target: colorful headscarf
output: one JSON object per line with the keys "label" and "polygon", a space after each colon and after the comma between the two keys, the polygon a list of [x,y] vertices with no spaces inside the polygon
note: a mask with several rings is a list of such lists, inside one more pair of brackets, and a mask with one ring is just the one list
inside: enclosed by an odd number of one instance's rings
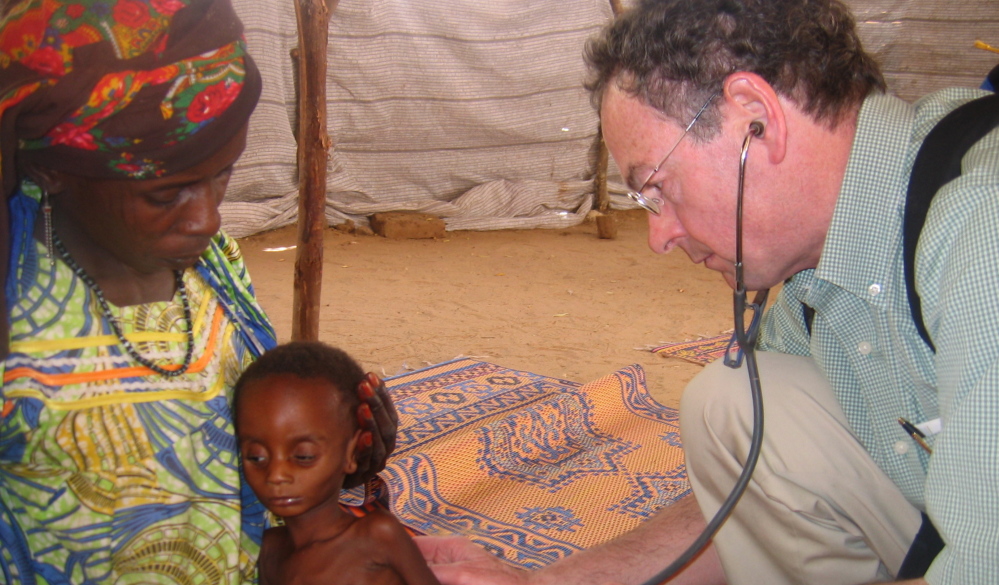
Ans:
{"label": "colorful headscarf", "polygon": [[0,20],[0,159],[5,196],[16,187],[15,157],[41,162],[46,167],[92,178],[148,179],[164,176],[193,166],[226,144],[246,122],[260,94],[260,77],[242,41],[242,26],[228,0],[17,0]]}

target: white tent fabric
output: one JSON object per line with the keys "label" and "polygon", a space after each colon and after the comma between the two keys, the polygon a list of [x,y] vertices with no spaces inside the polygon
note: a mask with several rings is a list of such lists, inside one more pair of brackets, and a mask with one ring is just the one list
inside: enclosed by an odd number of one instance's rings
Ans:
{"label": "white tent fabric", "polygon": [[891,92],[908,101],[913,101],[930,92],[949,87],[979,87],[989,71],[999,63],[999,54],[974,47],[976,39],[999,47],[999,0],[883,0],[844,0],[854,12],[865,49],[875,56],[882,67]]}
{"label": "white tent fabric", "polygon": [[[335,225],[349,218],[362,224],[374,211],[415,210],[443,216],[449,229],[485,229],[569,226],[581,221],[592,204],[592,161],[598,122],[582,84],[585,72],[581,56],[584,42],[612,17],[607,0],[590,0],[558,3],[517,0],[414,2],[410,0],[340,0],[331,20],[327,92],[329,129],[334,147],[328,169],[327,220]],[[297,214],[296,147],[293,134],[296,97],[290,51],[298,45],[295,17],[289,0],[238,0],[234,3],[244,22],[249,46],[264,76],[264,94],[250,125],[249,145],[233,179],[223,208],[224,228],[236,237],[294,222]]]}
{"label": "white tent fabric", "polygon": [[[349,219],[364,224],[367,216],[377,211],[414,210],[441,215],[450,230],[561,227],[579,223],[590,209],[598,120],[581,85],[586,73],[581,56],[584,43],[611,18],[610,0],[341,0],[331,18],[327,92],[329,129],[333,145],[329,167],[326,215],[330,225]],[[224,228],[236,238],[293,223],[297,216],[296,90],[291,52],[298,45],[293,0],[233,0],[246,26],[247,43],[264,76],[264,94],[251,122],[247,150],[238,165],[222,209]],[[847,0],[856,14],[865,45],[882,63],[892,91],[910,100],[935,89],[954,85],[977,86],[999,56],[972,48],[976,39],[999,45],[999,11],[994,0],[969,0],[956,5],[948,0]],[[614,162],[609,171],[613,206],[628,207]]]}

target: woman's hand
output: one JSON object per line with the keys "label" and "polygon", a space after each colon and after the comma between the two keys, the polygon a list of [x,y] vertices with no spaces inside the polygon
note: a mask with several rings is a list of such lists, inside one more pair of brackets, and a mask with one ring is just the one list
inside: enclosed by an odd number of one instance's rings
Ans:
{"label": "woman's hand", "polygon": [[349,489],[363,484],[384,468],[388,457],[394,449],[398,424],[398,416],[382,380],[376,374],[368,373],[366,377],[358,386],[357,393],[361,402],[357,412],[358,420],[362,433],[358,441],[357,460],[358,470],[344,478],[344,488]]}

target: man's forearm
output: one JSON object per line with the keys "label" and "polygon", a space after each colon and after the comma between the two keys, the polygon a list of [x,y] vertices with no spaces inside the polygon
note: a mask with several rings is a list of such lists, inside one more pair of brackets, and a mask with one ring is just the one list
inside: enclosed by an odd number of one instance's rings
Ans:
{"label": "man's forearm", "polygon": [[[553,585],[567,583],[582,585],[602,585],[608,583],[636,585],[645,581],[670,564],[696,539],[706,524],[694,497],[689,496],[663,510],[635,529],[613,540],[580,552],[543,570],[531,574],[530,581],[538,585]],[[725,579],[714,546],[710,546],[669,583],[677,584],[724,585]]]}

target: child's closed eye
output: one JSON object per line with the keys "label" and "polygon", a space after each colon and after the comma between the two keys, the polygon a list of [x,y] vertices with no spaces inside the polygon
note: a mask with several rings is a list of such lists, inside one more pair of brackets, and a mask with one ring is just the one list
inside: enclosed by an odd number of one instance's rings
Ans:
{"label": "child's closed eye", "polygon": [[268,458],[268,451],[260,445],[248,442],[241,447],[241,455],[244,463],[258,465],[265,462]]}

